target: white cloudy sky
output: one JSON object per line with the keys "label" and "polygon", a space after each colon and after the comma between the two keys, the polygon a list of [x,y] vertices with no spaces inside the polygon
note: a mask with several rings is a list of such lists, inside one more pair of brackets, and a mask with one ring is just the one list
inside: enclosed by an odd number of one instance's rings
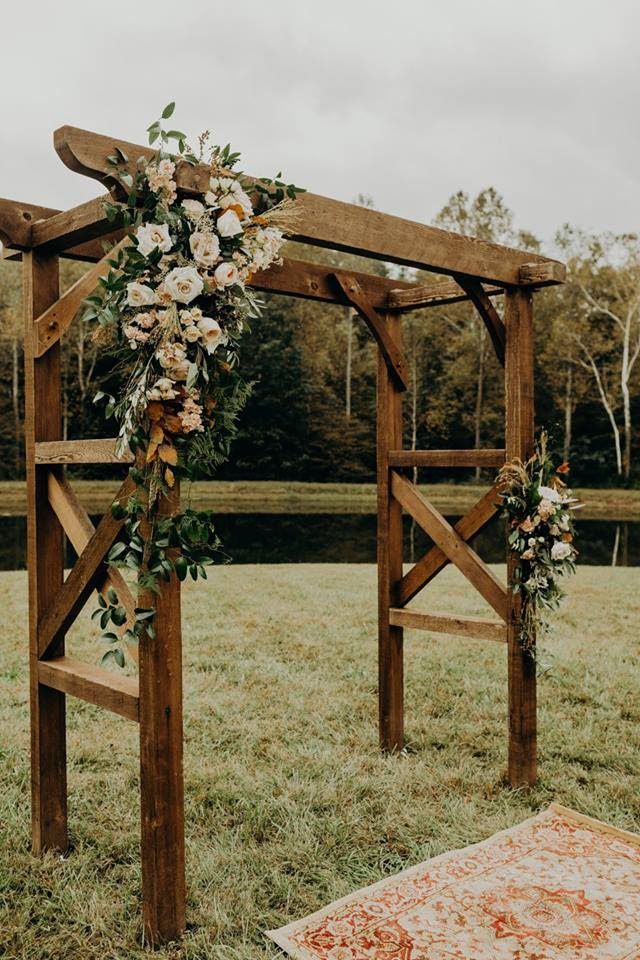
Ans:
{"label": "white cloudy sky", "polygon": [[208,125],[222,142],[229,140],[243,151],[244,170],[270,175],[282,167],[288,177],[316,192],[352,201],[359,192],[371,194],[380,209],[429,223],[450,194],[460,188],[473,192],[493,184],[517,213],[517,223],[547,240],[564,220],[592,229],[637,230],[640,225],[640,127],[638,123],[640,4],[635,0],[387,0],[132,0],[125,4],[87,0],[32,1],[2,5],[0,195],[52,206],[71,206],[101,192],[97,185],[66,170],[51,148],[51,132],[64,122],[142,143],[146,126],[169,99],[178,101],[175,123],[192,135]]}

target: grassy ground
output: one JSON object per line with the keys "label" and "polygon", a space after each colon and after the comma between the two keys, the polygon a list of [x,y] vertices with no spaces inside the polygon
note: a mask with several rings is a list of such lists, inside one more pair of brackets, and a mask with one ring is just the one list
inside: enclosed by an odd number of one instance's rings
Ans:
{"label": "grassy ground", "polygon": [[[184,597],[186,724],[186,776],[189,931],[182,945],[164,948],[156,955],[164,960],[267,960],[280,954],[263,939],[263,931],[302,916],[351,891],[433,855],[480,840],[556,800],[626,829],[640,830],[640,694],[639,655],[640,575],[636,569],[582,568],[550,644],[555,663],[540,684],[540,784],[533,792],[512,792],[505,787],[505,659],[502,645],[407,632],[407,755],[381,757],[376,737],[375,570],[369,566],[221,567],[204,586],[188,586]],[[140,944],[139,905],[137,734],[135,725],[74,700],[68,706],[71,855],[34,860],[29,853],[29,816],[25,574],[0,574],[3,639],[0,664],[0,956],[13,960],[133,960],[147,955]],[[448,569],[434,585],[434,609],[480,614],[482,608],[454,571]],[[95,659],[98,651],[84,619],[71,634],[70,651]]]}
{"label": "grassy ground", "polygon": [[[281,482],[272,481],[213,481],[193,484],[190,494],[193,505],[202,509],[209,508],[228,513],[371,513],[376,510],[376,489],[374,484]],[[640,490],[615,489],[603,490],[582,489],[577,492],[586,501],[582,514],[586,519],[637,520],[640,516]],[[465,513],[486,490],[490,474],[485,485],[447,483],[420,486],[438,509],[449,515]],[[90,513],[99,513],[108,508],[117,485],[113,482],[76,480],[73,487]],[[25,491],[23,482],[0,482],[0,514],[24,514],[26,509]]]}

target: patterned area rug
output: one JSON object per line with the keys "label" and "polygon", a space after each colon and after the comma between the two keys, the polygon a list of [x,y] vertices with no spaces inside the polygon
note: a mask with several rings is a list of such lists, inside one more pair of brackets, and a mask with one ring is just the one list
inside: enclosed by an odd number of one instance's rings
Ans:
{"label": "patterned area rug", "polygon": [[297,960],[515,960],[640,960],[640,838],[555,805],[537,816],[472,847],[439,856],[349,896],[304,919],[267,935]]}

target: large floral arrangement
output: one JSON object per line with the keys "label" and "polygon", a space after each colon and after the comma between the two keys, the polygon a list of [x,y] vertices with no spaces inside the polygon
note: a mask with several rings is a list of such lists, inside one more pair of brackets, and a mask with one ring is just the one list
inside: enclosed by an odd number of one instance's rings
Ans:
{"label": "large floral arrangement", "polygon": [[[134,174],[128,157],[120,150],[107,159],[127,201],[106,203],[107,217],[128,227],[128,238],[113,251],[110,270],[95,294],[88,298],[85,319],[97,324],[95,337],[117,358],[113,374],[123,386],[113,393],[102,390],[95,397],[118,422],[118,451],[135,453],[135,463],[130,472],[136,492],[112,506],[113,515],[124,520],[124,536],[109,553],[109,563],[135,571],[138,589],[155,591],[160,579],[206,576],[205,566],[221,556],[211,514],[190,510],[171,516],[159,515],[158,504],[181,477],[209,476],[228,454],[237,419],[251,389],[239,372],[239,343],[251,320],[259,316],[260,303],[247,285],[253,274],[277,262],[286,226],[295,219],[294,200],[300,188],[275,180],[248,181],[234,169],[240,157],[228,147],[208,147],[208,132],[200,136],[197,156],[180,131],[164,129],[163,124],[174,112],[171,103],[148,129],[150,144],[160,144],[155,156],[136,160]],[[104,657],[123,665],[125,644],[138,641],[144,631],[153,638],[153,607],[139,609],[123,638],[109,626],[123,627],[127,617],[116,593],[111,591],[95,613],[108,646]],[[167,151],[172,141],[182,163],[209,163],[211,177],[201,195],[180,196],[176,182],[176,158]]]}
{"label": "large floral arrangement", "polygon": [[519,559],[511,589],[521,597],[520,612],[520,641],[524,649],[534,656],[536,635],[549,629],[545,611],[557,609],[564,595],[560,582],[563,577],[574,572],[577,553],[574,543],[575,532],[572,512],[579,503],[563,480],[569,470],[568,463],[555,467],[548,448],[548,436],[543,432],[537,442],[533,456],[525,463],[519,460],[510,461],[501,470],[498,479],[504,514],[508,521],[508,547]]}

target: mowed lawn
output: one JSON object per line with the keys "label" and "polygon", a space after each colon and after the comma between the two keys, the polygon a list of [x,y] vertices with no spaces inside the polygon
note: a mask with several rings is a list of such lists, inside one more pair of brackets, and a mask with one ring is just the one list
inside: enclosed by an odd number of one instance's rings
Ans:
{"label": "mowed lawn", "polygon": [[[506,788],[505,653],[503,645],[411,632],[406,633],[406,711],[408,747],[402,756],[382,757],[378,750],[376,723],[376,574],[373,566],[300,565],[216,568],[206,585],[190,585],[184,590],[186,827],[188,864],[188,932],[183,942],[157,951],[158,958],[258,960],[280,956],[262,932],[304,915],[353,890],[441,852],[478,841],[521,820],[555,800],[626,829],[640,831],[640,570],[583,568],[575,579],[549,645],[552,667],[540,680],[540,784],[532,793]],[[27,960],[128,960],[149,955],[141,945],[137,726],[72,699],[68,706],[68,733],[71,853],[63,860],[51,855],[39,861],[30,855],[25,573],[1,574],[2,639],[0,669],[1,778],[0,793],[0,956]],[[485,611],[454,571],[448,569],[414,605],[469,614]],[[71,635],[70,651],[96,660],[100,652],[85,616]]]}

